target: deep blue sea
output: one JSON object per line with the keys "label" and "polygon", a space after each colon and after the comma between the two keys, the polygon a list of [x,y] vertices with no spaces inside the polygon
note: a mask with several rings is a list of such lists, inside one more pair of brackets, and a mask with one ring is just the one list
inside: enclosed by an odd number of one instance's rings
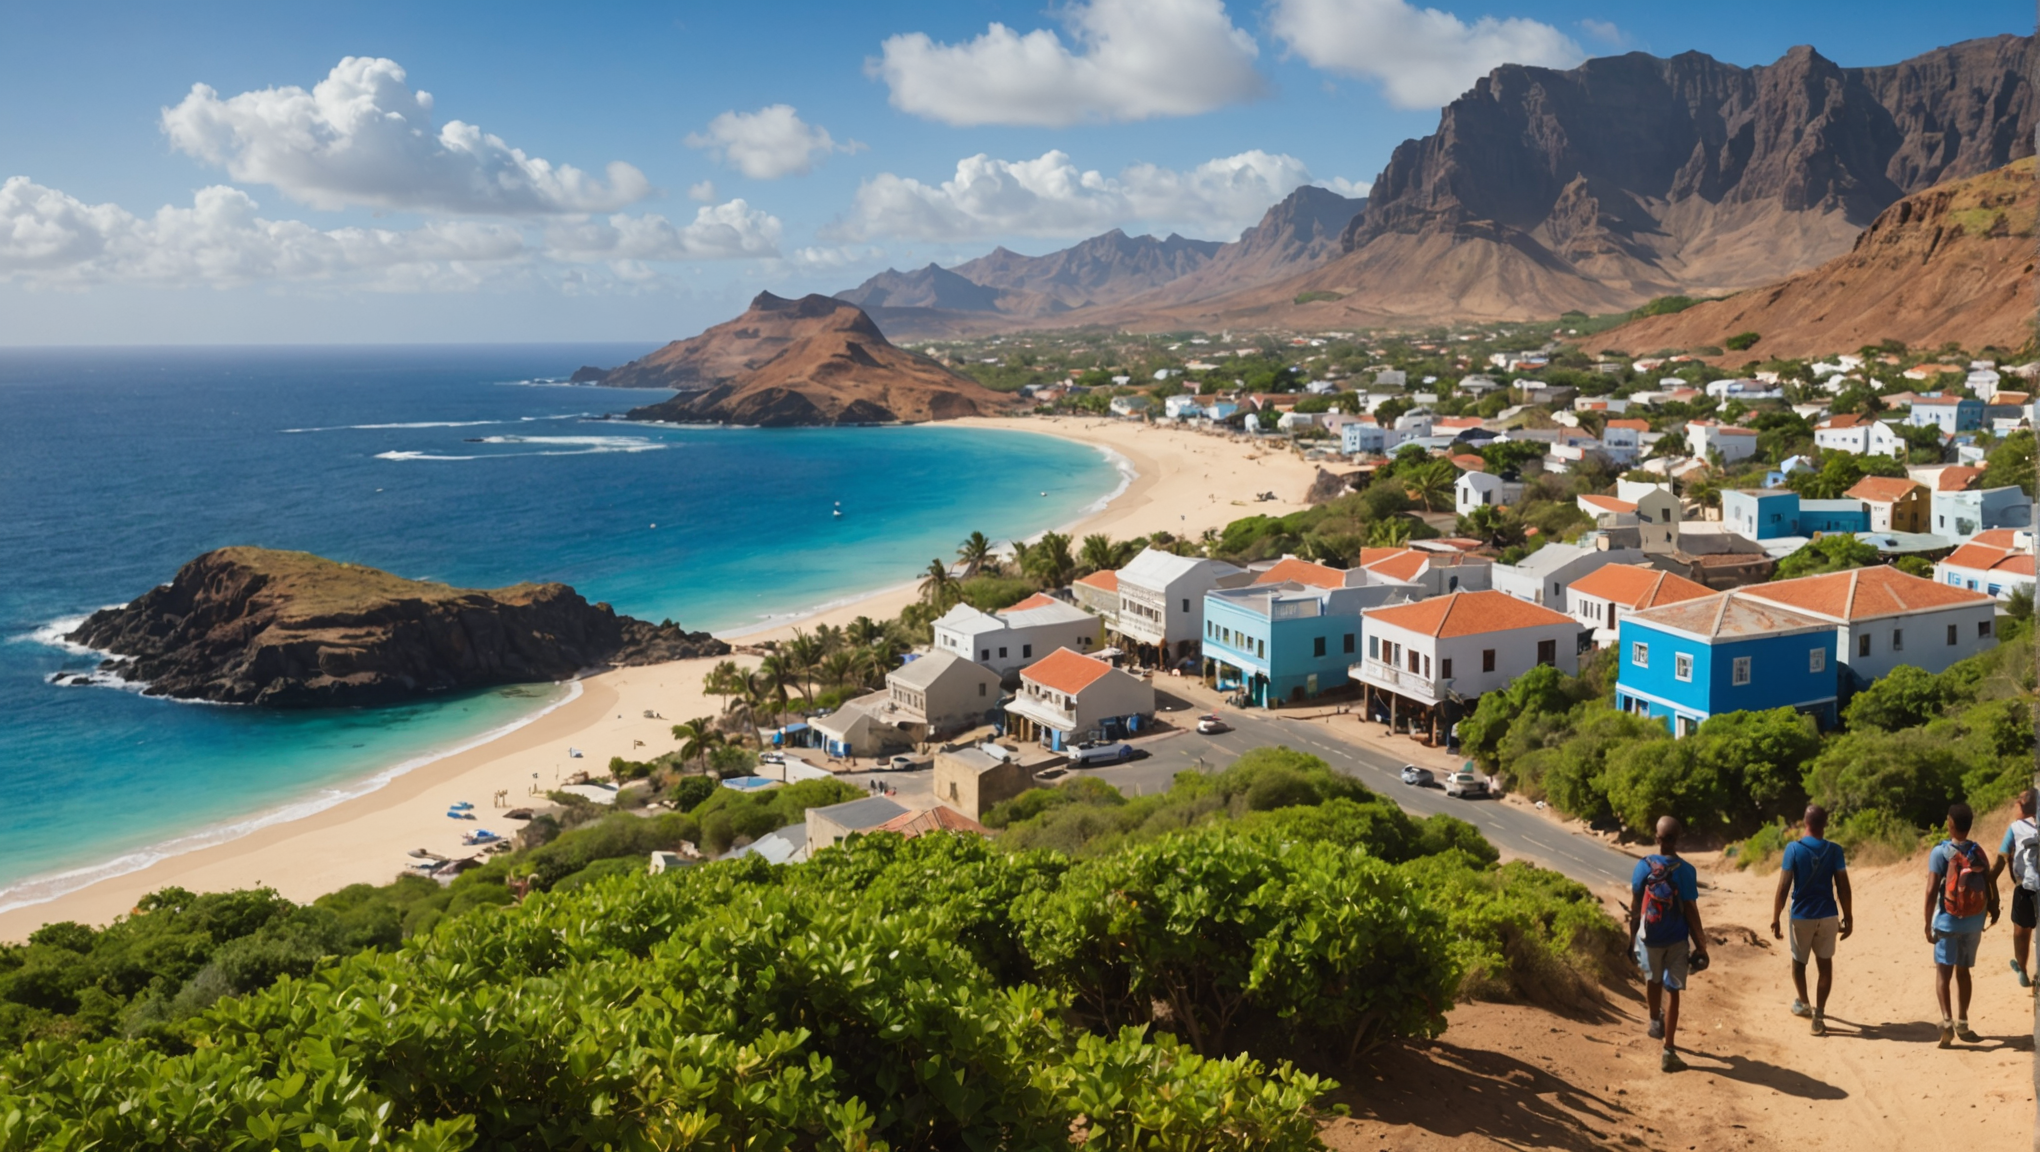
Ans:
{"label": "deep blue sea", "polygon": [[724,631],[910,580],[973,530],[1011,539],[1069,522],[1121,485],[1120,471],[1097,451],[1044,436],[936,427],[784,430],[667,428],[598,419],[666,394],[552,384],[581,364],[616,365],[650,349],[645,346],[0,350],[0,909],[332,802],[394,772],[528,717],[565,692],[551,685],[510,688],[404,707],[292,713],[170,702],[115,688],[54,687],[45,678],[96,662],[53,641],[62,625],[166,581],[192,556],[231,543],[297,549],[469,587],[558,579],[631,615]]}

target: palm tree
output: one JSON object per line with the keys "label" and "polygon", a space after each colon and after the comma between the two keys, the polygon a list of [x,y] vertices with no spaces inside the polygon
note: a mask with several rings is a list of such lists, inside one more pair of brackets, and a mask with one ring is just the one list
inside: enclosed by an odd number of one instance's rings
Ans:
{"label": "palm tree", "polygon": [[1408,495],[1422,503],[1426,511],[1436,511],[1439,504],[1452,502],[1458,472],[1450,462],[1442,459],[1433,459],[1405,472],[1398,472]]}
{"label": "palm tree", "polygon": [[782,651],[790,671],[794,673],[802,687],[802,697],[812,705],[814,679],[817,668],[824,654],[824,648],[819,638],[795,628],[791,639],[784,644]]}
{"label": "palm tree", "polygon": [[1009,544],[1012,554],[1010,561],[1012,573],[1016,575],[1024,575],[1027,571],[1028,563],[1033,546],[1023,540],[1016,539]]}
{"label": "palm tree", "polygon": [[974,531],[967,537],[958,550],[958,556],[966,566],[966,578],[976,575],[992,561],[994,549],[994,543],[980,531]]}
{"label": "palm tree", "polygon": [[845,630],[845,638],[850,645],[861,648],[877,643],[886,636],[886,626],[882,623],[874,621],[868,616],[860,615],[851,622]]}
{"label": "palm tree", "polygon": [[784,655],[776,653],[765,657],[754,671],[751,680],[751,697],[755,706],[772,706],[776,712],[784,710],[789,700],[787,685],[795,681],[796,675]]}
{"label": "palm tree", "polygon": [[1095,533],[1086,536],[1082,542],[1078,557],[1080,566],[1086,574],[1120,567],[1126,562],[1121,559],[1122,546],[1116,546],[1106,534]]}
{"label": "palm tree", "polygon": [[815,638],[820,647],[821,654],[825,656],[838,651],[846,647],[844,628],[823,622],[816,625]]}
{"label": "palm tree", "polygon": [[1068,584],[1076,569],[1076,561],[1070,550],[1071,538],[1063,533],[1049,532],[1044,534],[1029,551],[1027,571],[1045,588],[1054,588]]}
{"label": "palm tree", "polygon": [[1407,517],[1398,515],[1374,521],[1369,528],[1367,543],[1369,547],[1401,547],[1406,545],[1411,537],[1412,523]]}
{"label": "palm tree", "polygon": [[683,762],[700,761],[705,768],[708,757],[725,742],[722,733],[716,728],[712,717],[699,717],[673,726],[672,733],[681,743],[680,755]]}
{"label": "palm tree", "polygon": [[724,710],[727,711],[732,700],[744,693],[746,686],[746,675],[735,661],[724,660],[715,665],[704,679],[703,689],[706,694],[724,698]]}
{"label": "palm tree", "polygon": [[887,675],[897,663],[896,655],[889,643],[875,643],[859,648],[854,655],[858,674],[865,685],[875,687],[883,685]]}
{"label": "palm tree", "polygon": [[840,689],[857,681],[858,657],[848,650],[831,652],[819,665],[822,683],[831,689]]}
{"label": "palm tree", "polygon": [[938,558],[931,560],[920,586],[921,597],[925,603],[940,610],[949,607],[959,594],[955,580],[950,576],[948,566]]}

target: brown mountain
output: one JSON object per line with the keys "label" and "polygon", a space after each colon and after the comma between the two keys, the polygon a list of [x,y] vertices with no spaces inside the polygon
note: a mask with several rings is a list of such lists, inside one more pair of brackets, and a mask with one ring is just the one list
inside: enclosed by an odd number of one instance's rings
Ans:
{"label": "brown mountain", "polygon": [[297,552],[233,546],[206,553],[182,567],[171,583],[154,588],[126,606],[98,611],[65,638],[113,654],[99,673],[146,685],[145,693],[176,698],[290,707],[380,704],[433,693],[504,684],[557,680],[608,663],[637,664],[728,653],[728,645],[711,636],[616,615],[607,604],[590,604],[563,583],[525,584],[489,591],[454,588]]}
{"label": "brown mountain", "polygon": [[665,402],[631,410],[628,418],[683,423],[716,423],[763,426],[832,425],[930,421],[999,413],[1013,406],[1011,398],[955,374],[930,359],[892,345],[863,310],[847,302],[814,294],[792,301],[761,292],[743,318],[708,330],[697,342],[717,332],[744,332],[757,316],[776,318],[797,313],[802,323],[781,329],[785,338],[774,355],[705,390],[684,392]]}
{"label": "brown mountain", "polygon": [[1984,174],[1947,183],[1901,199],[1878,215],[1845,255],[1781,282],[1666,315],[1641,318],[1596,336],[1597,345],[1641,355],[1658,349],[1721,346],[1732,335],[1754,331],[1761,337],[1752,355],[1803,357],[1831,354],[1894,338],[1914,347],[1935,347],[1952,340],[1966,347],[2022,347],[2033,334],[2036,223],[2040,223],[2040,194],[2033,157]]}
{"label": "brown mountain", "polygon": [[1730,291],[1790,275],[1849,251],[1855,235],[1901,196],[2029,156],[2040,107],[2030,77],[2036,61],[2033,38],[2007,35],[1955,44],[1889,67],[1843,68],[1802,46],[1769,65],[1743,69],[1694,52],[1663,60],[1641,53],[1591,60],[1569,71],[1508,65],[1496,70],[1444,110],[1436,133],[1399,146],[1342,239],[1343,255],[1317,269],[1153,318],[1152,322],[1319,327],[1452,317],[1519,318],[1623,309],[1659,294]]}
{"label": "brown mountain", "polygon": [[826,297],[811,295],[795,300],[762,292],[739,318],[712,327],[691,338],[672,342],[645,357],[605,372],[585,367],[574,375],[577,382],[597,382],[616,387],[706,389],[763,366],[802,338],[835,322],[838,306]]}

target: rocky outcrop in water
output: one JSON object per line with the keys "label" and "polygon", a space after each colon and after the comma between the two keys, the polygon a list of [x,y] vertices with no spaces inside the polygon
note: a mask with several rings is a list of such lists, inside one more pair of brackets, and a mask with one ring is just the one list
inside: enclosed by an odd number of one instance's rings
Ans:
{"label": "rocky outcrop in water", "polygon": [[288,707],[386,704],[457,690],[563,679],[602,665],[634,665],[729,653],[729,645],[707,634],[618,615],[606,604],[591,604],[564,583],[523,584],[483,592],[410,579],[299,552],[229,546],[188,562],[172,580],[124,606],[96,612],[65,639],[111,654],[100,673],[145,685],[145,693],[182,699]]}

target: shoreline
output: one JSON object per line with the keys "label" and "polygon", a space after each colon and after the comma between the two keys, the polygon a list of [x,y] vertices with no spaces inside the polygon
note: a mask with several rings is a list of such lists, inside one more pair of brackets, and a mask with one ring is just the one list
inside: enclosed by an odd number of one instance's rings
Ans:
{"label": "shoreline", "polygon": [[[308,797],[136,849],[103,864],[26,877],[13,890],[100,871],[127,859],[140,863],[68,890],[26,901],[8,896],[0,907],[0,939],[21,940],[46,921],[69,920],[101,925],[129,911],[143,894],[173,885],[203,892],[264,885],[301,904],[353,883],[387,883],[403,867],[405,851],[418,846],[459,856],[458,833],[484,826],[506,834],[516,829],[495,814],[553,786],[575,767],[599,776],[612,754],[641,759],[669,750],[671,725],[720,711],[720,702],[699,691],[703,675],[722,658],[747,665],[757,658],[737,655],[604,671],[570,681],[567,698],[441,752],[417,756],[325,790],[350,792],[302,813]],[[1220,496],[1269,489],[1299,501],[1315,473],[1313,464],[1213,436],[1102,418],[970,418],[941,425],[1048,435],[1097,448],[1121,474],[1121,484],[1055,531],[1137,536],[1163,530],[1190,537],[1245,514],[1246,503]],[[911,580],[715,633],[724,639],[754,642],[808,623],[845,624],[859,615],[887,618],[918,598],[918,581]],[[456,826],[442,815],[448,806],[463,799],[476,804],[477,823]],[[225,829],[246,830],[170,854],[162,849]],[[1251,505],[1256,513],[1281,515],[1304,506],[1287,500]],[[487,804],[499,790],[509,793],[503,808]],[[585,751],[570,769],[569,746]]]}

